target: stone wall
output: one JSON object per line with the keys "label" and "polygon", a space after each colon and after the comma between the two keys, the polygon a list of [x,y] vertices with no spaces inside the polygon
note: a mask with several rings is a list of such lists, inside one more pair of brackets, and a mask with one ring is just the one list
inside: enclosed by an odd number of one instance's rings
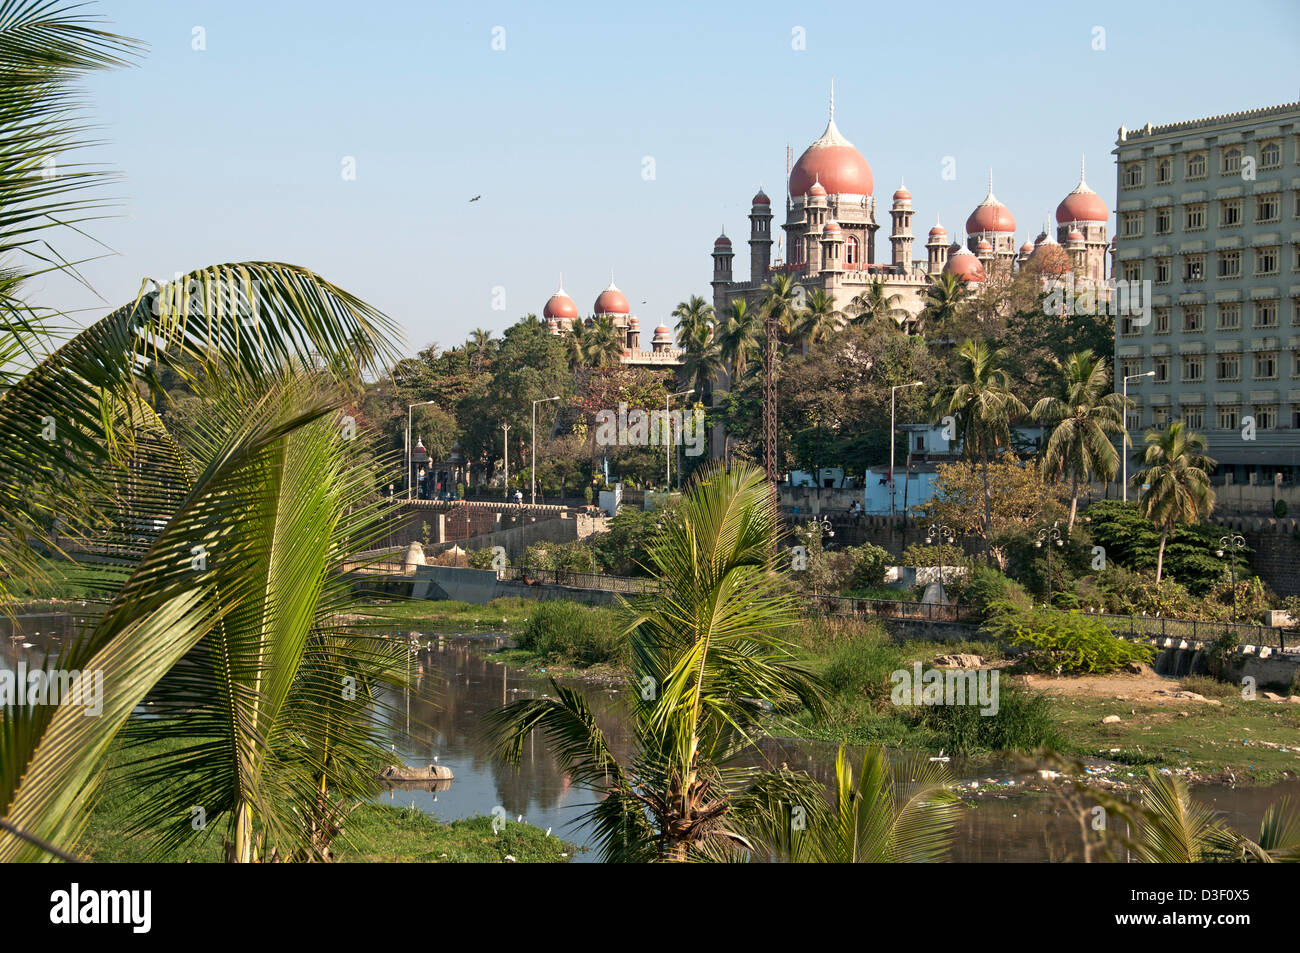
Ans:
{"label": "stone wall", "polygon": [[1239,533],[1244,537],[1252,551],[1249,558],[1251,569],[1280,595],[1300,595],[1300,519],[1292,518],[1280,519],[1260,517],[1231,517],[1215,520],[1224,530]]}

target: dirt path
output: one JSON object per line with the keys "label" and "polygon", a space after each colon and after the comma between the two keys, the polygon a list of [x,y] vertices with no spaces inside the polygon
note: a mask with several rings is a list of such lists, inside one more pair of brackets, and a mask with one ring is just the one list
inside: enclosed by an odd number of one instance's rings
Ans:
{"label": "dirt path", "polygon": [[1137,674],[1114,674],[1094,676],[1057,677],[1040,675],[1028,675],[1024,677],[1028,687],[1055,695],[1072,696],[1088,696],[1128,701],[1154,703],[1168,701],[1173,697],[1192,703],[1220,704],[1215,700],[1188,693],[1178,694],[1181,679],[1159,675],[1150,670]]}

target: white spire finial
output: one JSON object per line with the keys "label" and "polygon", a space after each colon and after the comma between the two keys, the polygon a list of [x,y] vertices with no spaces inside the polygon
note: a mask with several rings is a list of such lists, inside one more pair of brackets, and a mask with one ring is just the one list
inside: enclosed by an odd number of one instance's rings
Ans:
{"label": "white spire finial", "polygon": [[1085,179],[1086,155],[1081,155],[1081,174],[1080,183],[1083,184],[1085,183]]}
{"label": "white spire finial", "polygon": [[829,118],[833,123],[834,117],[834,80],[832,76],[830,86]]}
{"label": "white spire finial", "polygon": [[989,167],[989,195],[993,195],[993,176],[992,169],[993,168]]}

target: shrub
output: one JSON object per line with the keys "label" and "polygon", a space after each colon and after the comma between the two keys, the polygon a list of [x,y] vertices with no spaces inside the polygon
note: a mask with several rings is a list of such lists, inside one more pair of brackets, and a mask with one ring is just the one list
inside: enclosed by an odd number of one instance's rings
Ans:
{"label": "shrub", "polygon": [[1079,596],[1088,605],[1094,604],[1108,612],[1120,614],[1159,614],[1169,617],[1189,618],[1195,614],[1195,601],[1187,590],[1176,581],[1166,578],[1157,586],[1153,573],[1137,572],[1118,566],[1112,565],[1079,586]]}
{"label": "shrub", "polygon": [[457,498],[463,500],[466,495],[466,488],[464,483],[457,482],[456,491]]}
{"label": "shrub", "polygon": [[980,751],[1010,751],[1026,753],[1042,748],[1059,749],[1064,741],[1056,718],[1054,705],[1045,693],[1027,691],[1015,687],[1000,679],[998,687],[998,711],[992,715],[982,715],[978,704],[923,706],[918,709],[919,722],[942,735],[945,749],[955,754],[967,754]]}
{"label": "shrub", "polygon": [[971,574],[962,594],[964,601],[982,612],[987,611],[991,605],[998,603],[1008,603],[1018,608],[1030,609],[1032,602],[1028,594],[1021,585],[997,570],[990,567],[980,566]]}
{"label": "shrub", "polygon": [[860,590],[881,586],[884,582],[885,571],[887,566],[892,563],[892,558],[886,550],[873,544],[867,543],[860,546],[847,548],[844,552],[850,558],[851,562],[847,576],[841,583],[841,590]]}
{"label": "shrub", "polygon": [[994,614],[983,626],[983,630],[1010,644],[1027,648],[1021,659],[1031,668],[1038,671],[1056,673],[1105,674],[1132,662],[1151,664],[1154,655],[1150,647],[1132,643],[1117,636],[1100,620],[1083,614],[1052,609],[1020,609],[1005,603],[995,603],[992,607]]}
{"label": "shrub", "polygon": [[530,614],[517,639],[517,646],[552,658],[584,666],[600,663],[613,663],[622,660],[625,644],[621,626],[612,610],[592,608],[566,601],[548,600],[539,603]]}
{"label": "shrub", "polygon": [[953,544],[931,545],[920,543],[913,543],[904,550],[901,563],[906,566],[925,567],[943,565],[947,567],[968,565],[969,557],[961,548]]}
{"label": "shrub", "polygon": [[[472,551],[468,554],[468,565],[472,568],[485,570],[493,568],[492,562],[495,554],[491,548],[483,548]],[[507,557],[507,565],[509,564]]]}
{"label": "shrub", "polygon": [[593,501],[593,491],[591,486],[586,486],[583,493],[586,504],[591,505]]}
{"label": "shrub", "polygon": [[889,700],[891,689],[890,673],[906,666],[906,659],[898,647],[885,641],[871,638],[862,638],[838,644],[831,650],[823,678],[828,687],[837,695],[849,697],[864,695],[878,706]]}

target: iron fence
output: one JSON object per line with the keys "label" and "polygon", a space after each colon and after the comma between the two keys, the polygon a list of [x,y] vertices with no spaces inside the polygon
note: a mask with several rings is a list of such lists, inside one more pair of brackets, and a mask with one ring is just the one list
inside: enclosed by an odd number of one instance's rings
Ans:
{"label": "iron fence", "polygon": [[528,567],[508,567],[498,571],[498,578],[503,581],[521,582],[527,585],[555,585],[567,587],[631,594],[659,593],[662,589],[658,580],[652,578],[616,576],[600,573],[592,573]]}
{"label": "iron fence", "polygon": [[[1286,650],[1286,629],[1254,624],[1217,621],[1189,620],[1151,616],[1116,615],[1107,613],[1087,613],[1091,617],[1099,619],[1117,634],[1133,638],[1141,636],[1161,639],[1166,638],[1191,641],[1211,642],[1226,634],[1235,635],[1237,642],[1244,645],[1273,646]],[[1292,636],[1292,650],[1300,642],[1300,638]]]}
{"label": "iron fence", "polygon": [[954,622],[976,624],[983,621],[984,616],[973,607],[969,606],[903,601],[895,601],[837,596],[813,596],[807,598],[808,607],[823,614],[932,622]]}

